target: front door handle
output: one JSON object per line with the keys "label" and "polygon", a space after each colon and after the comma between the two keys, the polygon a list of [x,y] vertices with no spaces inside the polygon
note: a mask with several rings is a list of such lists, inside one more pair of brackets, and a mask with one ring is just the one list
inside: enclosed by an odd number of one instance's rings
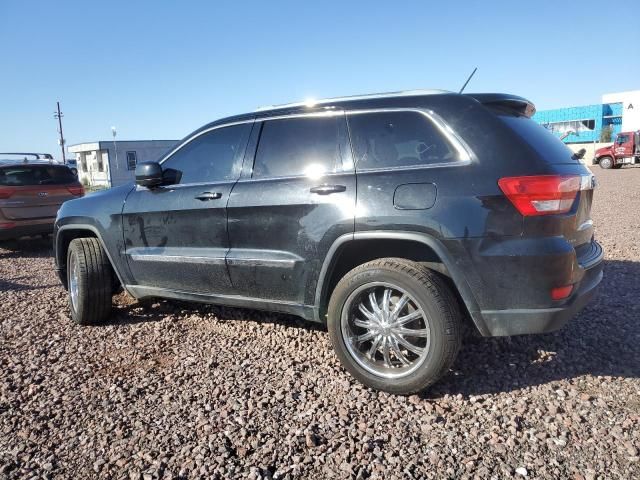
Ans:
{"label": "front door handle", "polygon": [[203,192],[193,197],[198,200],[205,201],[219,199],[222,197],[222,194],[218,192]]}
{"label": "front door handle", "polygon": [[310,190],[311,193],[322,195],[329,195],[327,194],[342,192],[346,191],[346,186],[342,185],[329,185],[325,184],[320,186],[312,187]]}

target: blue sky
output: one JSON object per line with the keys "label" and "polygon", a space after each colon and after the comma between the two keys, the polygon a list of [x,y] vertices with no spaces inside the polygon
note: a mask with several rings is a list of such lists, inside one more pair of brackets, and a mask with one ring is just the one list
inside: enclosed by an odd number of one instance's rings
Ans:
{"label": "blue sky", "polygon": [[67,144],[110,138],[110,126],[117,126],[119,139],[178,139],[204,123],[226,115],[248,111],[262,105],[320,97],[420,88],[458,89],[474,66],[480,67],[467,91],[502,91],[523,95],[534,101],[539,109],[599,102],[602,93],[640,88],[640,29],[632,27],[640,17],[640,3],[635,1],[527,2],[327,1],[216,2],[212,1],[64,1],[0,0],[0,150],[59,152],[55,120],[52,115],[57,99],[62,103]]}

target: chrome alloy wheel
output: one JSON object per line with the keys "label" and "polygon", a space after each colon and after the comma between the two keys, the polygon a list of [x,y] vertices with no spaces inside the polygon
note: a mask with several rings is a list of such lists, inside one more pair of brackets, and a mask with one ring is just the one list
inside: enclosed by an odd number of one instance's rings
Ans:
{"label": "chrome alloy wheel", "polygon": [[71,255],[69,261],[69,290],[71,301],[72,306],[74,310],[77,310],[78,302],[78,288],[79,268],[77,263],[75,259],[75,255]]}
{"label": "chrome alloy wheel", "polygon": [[360,366],[372,374],[387,378],[399,378],[411,374],[423,363],[428,355],[431,335],[429,321],[420,305],[410,294],[398,286],[381,282],[364,284],[356,289],[347,299],[342,309],[341,322],[342,335],[348,351]]}

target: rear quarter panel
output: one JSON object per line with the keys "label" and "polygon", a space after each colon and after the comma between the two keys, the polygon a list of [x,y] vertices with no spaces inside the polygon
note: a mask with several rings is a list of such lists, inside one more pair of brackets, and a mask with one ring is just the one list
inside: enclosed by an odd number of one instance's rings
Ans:
{"label": "rear quarter panel", "polygon": [[[372,171],[357,170],[358,192],[358,203],[356,211],[356,231],[377,230],[405,230],[420,231],[441,239],[521,235],[523,226],[522,218],[500,191],[497,181],[503,176],[523,174],[522,163],[528,161],[537,168],[537,159],[521,145],[513,144],[504,124],[474,99],[458,95],[436,95],[420,98],[418,106],[415,99],[398,99],[382,102],[370,108],[421,108],[436,112],[470,148],[471,160],[468,164],[454,163],[444,166],[429,166],[407,169],[383,169]],[[395,207],[393,199],[394,193],[399,186],[414,183],[429,183],[435,185],[437,192],[432,208],[418,210],[402,210]]]}
{"label": "rear quarter panel", "polygon": [[[357,171],[358,193],[356,213],[356,232],[375,230],[419,231],[435,238],[446,247],[457,268],[462,271],[480,308],[503,308],[516,304],[533,308],[542,303],[543,298],[532,294],[533,288],[527,282],[540,277],[553,277],[556,281],[559,275],[571,270],[572,246],[558,238],[541,247],[544,251],[531,251],[537,244],[524,242],[525,227],[524,219],[498,187],[499,178],[513,176],[558,174],[564,168],[546,161],[535,148],[518,138],[510,128],[494,113],[475,100],[461,96],[438,95],[423,99],[420,106],[438,114],[468,146],[472,154],[470,164],[417,168],[406,170],[365,172]],[[407,183],[433,183],[437,190],[436,200],[431,208],[419,210],[400,210],[394,207],[393,195],[398,186]],[[547,272],[544,265],[540,265],[540,257],[559,266],[556,270]],[[512,298],[516,282],[524,285],[522,298]],[[403,107],[401,102],[389,107]],[[569,162],[571,154],[567,148],[567,158]],[[572,165],[572,169],[585,167]],[[416,107],[414,101],[408,106]]]}

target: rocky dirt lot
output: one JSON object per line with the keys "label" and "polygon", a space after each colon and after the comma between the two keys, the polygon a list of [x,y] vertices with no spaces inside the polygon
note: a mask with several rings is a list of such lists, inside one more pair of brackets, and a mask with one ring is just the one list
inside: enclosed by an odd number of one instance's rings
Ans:
{"label": "rocky dirt lot", "polygon": [[600,297],[558,334],[494,339],[468,338],[452,372],[434,388],[420,396],[400,397],[372,391],[355,382],[340,368],[323,329],[291,317],[244,310],[161,302],[144,307],[121,296],[108,326],[78,327],[69,320],[65,294],[54,273],[49,241],[24,241],[0,250],[0,478],[413,478],[628,478],[640,478],[640,167],[615,171],[595,171],[600,182],[594,208],[597,236],[607,251],[605,277]]}

